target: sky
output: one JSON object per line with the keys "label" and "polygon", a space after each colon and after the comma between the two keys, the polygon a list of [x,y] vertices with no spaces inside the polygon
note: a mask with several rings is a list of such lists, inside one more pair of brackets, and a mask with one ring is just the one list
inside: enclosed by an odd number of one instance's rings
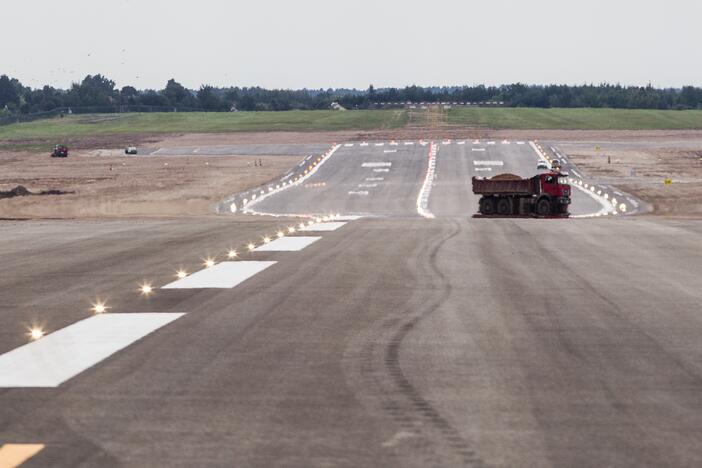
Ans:
{"label": "sky", "polygon": [[204,84],[219,86],[260,86],[270,88],[357,88],[416,85],[494,85],[518,82],[533,84],[578,84],[603,82],[663,87],[702,86],[702,26],[702,3],[698,0],[595,0],[586,1],[557,0],[433,0],[429,2],[406,0],[296,0],[292,1],[188,0],[3,0],[0,33],[0,73],[9,75],[34,88],[47,84],[65,89],[88,74],[102,73],[120,86],[161,89],[170,77],[194,90]]}

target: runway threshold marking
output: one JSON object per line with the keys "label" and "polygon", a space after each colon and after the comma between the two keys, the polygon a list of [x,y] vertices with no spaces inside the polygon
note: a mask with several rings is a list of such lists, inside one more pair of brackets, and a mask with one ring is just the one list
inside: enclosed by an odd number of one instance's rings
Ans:
{"label": "runway threshold marking", "polygon": [[484,148],[472,148],[472,151],[477,152],[484,152],[487,150]]}
{"label": "runway threshold marking", "polygon": [[299,251],[319,240],[322,237],[311,237],[297,236],[295,237],[285,237],[279,238],[267,244],[263,244],[253,250],[259,252],[266,251]]}
{"label": "runway threshold marking", "polygon": [[19,466],[31,458],[44,449],[45,445],[43,444],[4,444],[0,449],[0,468],[14,468]]}
{"label": "runway threshold marking", "polygon": [[275,261],[238,261],[236,262],[222,262],[211,267],[203,269],[188,276],[163,286],[162,289],[190,289],[213,288],[229,289],[234,287],[276,263]]}
{"label": "runway threshold marking", "polygon": [[373,168],[386,167],[390,167],[392,166],[392,162],[365,162],[361,164],[363,168]]}
{"label": "runway threshold marking", "polygon": [[348,223],[346,222],[325,222],[321,223],[317,223],[310,226],[306,226],[302,231],[323,232],[334,231],[342,227]]}
{"label": "runway threshold marking", "polygon": [[381,173],[385,173],[389,172],[389,169],[387,168],[377,168],[372,170],[374,171],[372,172]]}
{"label": "runway threshold marking", "polygon": [[138,340],[184,315],[183,313],[108,313],[93,316],[51,333],[42,338],[0,355],[0,388],[37,387],[56,387]]}
{"label": "runway threshold marking", "polygon": [[504,161],[489,160],[474,160],[473,163],[477,166],[504,166]]}

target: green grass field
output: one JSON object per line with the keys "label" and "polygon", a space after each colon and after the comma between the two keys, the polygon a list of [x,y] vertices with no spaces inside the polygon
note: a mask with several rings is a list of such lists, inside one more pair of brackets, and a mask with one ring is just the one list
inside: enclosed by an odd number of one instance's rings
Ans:
{"label": "green grass field", "polygon": [[0,139],[67,138],[112,135],[137,134],[260,131],[323,131],[346,130],[371,130],[403,127],[407,122],[407,113],[403,110],[381,110],[375,111],[307,111],[265,112],[209,113],[147,113],[76,115],[30,122],[0,126]]}
{"label": "green grass field", "polygon": [[[315,131],[392,129],[407,126],[408,114],[405,110],[364,110],[343,112],[333,111],[245,112],[231,113],[150,113],[75,115],[32,122],[0,126],[0,140],[16,140],[22,147],[33,143],[28,141],[33,139],[58,141],[65,139],[114,135],[129,135],[171,133],[266,131]],[[680,111],[601,109],[579,108],[575,109],[497,108],[455,108],[447,111],[445,125],[499,129],[574,129],[607,130],[702,129],[702,111]]]}
{"label": "green grass field", "polygon": [[702,129],[702,111],[696,110],[684,111],[629,109],[560,108],[543,109],[537,108],[454,108],[447,111],[447,122],[451,125],[500,129],[555,129],[620,130],[685,129]]}

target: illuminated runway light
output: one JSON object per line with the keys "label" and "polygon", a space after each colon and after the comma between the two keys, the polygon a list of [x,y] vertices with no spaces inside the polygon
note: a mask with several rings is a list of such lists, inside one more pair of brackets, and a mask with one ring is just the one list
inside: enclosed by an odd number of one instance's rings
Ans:
{"label": "illuminated runway light", "polygon": [[322,221],[325,222],[329,221],[330,218],[328,216],[324,216],[323,218],[322,216]]}
{"label": "illuminated runway light", "polygon": [[319,223],[323,220],[320,218],[315,218],[315,222],[318,223]]}
{"label": "illuminated runway light", "polygon": [[298,227],[299,227],[300,230],[304,230],[306,226],[305,225],[304,223],[300,223]]}
{"label": "illuminated runway light", "polygon": [[313,220],[309,220],[307,224],[309,226],[313,225],[314,223],[314,221]]}
{"label": "illuminated runway light", "polygon": [[97,314],[101,314],[106,312],[108,308],[104,302],[100,301],[96,301],[96,302],[92,304],[92,308],[91,309],[93,313]]}
{"label": "illuminated runway light", "polygon": [[278,239],[279,238],[285,237],[283,236],[285,235],[283,231],[278,231],[276,235],[277,235]]}
{"label": "illuminated runway light", "polygon": [[29,338],[34,341],[35,341],[41,338],[46,334],[44,330],[38,326],[34,326],[29,329],[28,334]]}
{"label": "illuminated runway light", "polygon": [[256,247],[255,244],[251,243],[250,242],[247,246],[248,250],[252,252]]}
{"label": "illuminated runway light", "polygon": [[612,201],[612,205],[616,207],[617,206],[617,202],[616,198],[612,198],[611,203]]}
{"label": "illuminated runway light", "polygon": [[609,197],[609,195],[605,193],[604,196],[605,199],[608,199]]}
{"label": "illuminated runway light", "polygon": [[179,269],[176,273],[176,277],[180,279],[182,279],[186,277],[187,276],[187,272],[185,270],[181,269]]}
{"label": "illuminated runway light", "polygon": [[622,212],[626,212],[627,207],[626,206],[624,203],[621,203],[619,206],[619,210]]}
{"label": "illuminated runway light", "polygon": [[288,228],[288,232],[290,233],[294,233],[296,229],[294,228],[296,227],[291,226],[289,227]]}
{"label": "illuminated runway light", "polygon": [[208,258],[203,259],[203,265],[207,268],[209,268],[215,265],[215,259],[211,257],[206,257]]}
{"label": "illuminated runway light", "polygon": [[265,244],[269,244],[271,241],[272,240],[268,237],[264,237],[263,239],[263,243]]}
{"label": "illuminated runway light", "polygon": [[601,195],[602,193],[601,189],[600,191],[599,189],[597,192],[598,195]]}
{"label": "illuminated runway light", "polygon": [[595,192],[595,187],[593,186],[590,187],[591,192]]}
{"label": "illuminated runway light", "polygon": [[142,295],[146,295],[146,296],[150,295],[153,291],[153,289],[150,283],[145,282],[141,284],[139,288]]}
{"label": "illuminated runway light", "polygon": [[227,256],[229,259],[233,259],[237,257],[238,254],[236,250],[234,249],[229,249],[228,253],[227,251]]}

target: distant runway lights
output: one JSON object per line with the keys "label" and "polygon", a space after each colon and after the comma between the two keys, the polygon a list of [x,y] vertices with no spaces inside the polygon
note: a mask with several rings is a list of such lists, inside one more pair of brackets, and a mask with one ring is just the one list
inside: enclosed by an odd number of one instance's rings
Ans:
{"label": "distant runway lights", "polygon": [[308,226],[312,226],[314,224],[314,220],[309,220],[307,223]]}
{"label": "distant runway lights", "polygon": [[319,223],[323,220],[321,218],[317,217],[316,219],[315,217],[315,222],[318,223]]}
{"label": "distant runway lights", "polygon": [[215,264],[215,259],[211,257],[206,257],[208,258],[203,259],[203,264],[206,268],[210,268],[214,266]]}
{"label": "distant runway lights", "polygon": [[35,341],[41,338],[46,334],[44,330],[38,326],[34,326],[29,329],[28,334],[29,338],[33,341]]}
{"label": "distant runway lights", "polygon": [[301,222],[298,227],[299,227],[300,230],[304,230],[306,226],[305,223]]}
{"label": "distant runway lights", "polygon": [[251,243],[250,242],[247,246],[248,250],[251,252],[253,252],[255,250],[256,246],[255,244]]}
{"label": "distant runway lights", "polygon": [[108,308],[105,303],[106,302],[100,301],[99,300],[92,304],[92,308],[91,309],[94,314],[101,314],[106,312]]}
{"label": "distant runway lights", "polygon": [[269,244],[271,241],[271,239],[267,236],[263,238],[263,243],[265,244]]}
{"label": "distant runway lights", "polygon": [[619,206],[619,210],[624,213],[624,211],[625,213],[627,208],[626,205],[624,203],[621,203]]}
{"label": "distant runway lights", "polygon": [[148,296],[153,292],[153,288],[151,284],[146,282],[140,284],[139,289],[142,295],[147,296]]}
{"label": "distant runway lights", "polygon": [[282,231],[278,231],[276,235],[277,235],[278,238],[280,238],[284,237],[285,233],[281,230]]}
{"label": "distant runway lights", "polygon": [[227,253],[227,257],[230,259],[233,259],[237,257],[238,255],[237,251],[234,249],[229,249]]}
{"label": "distant runway lights", "polygon": [[187,272],[185,270],[181,269],[180,269],[176,272],[176,276],[178,279],[182,279],[186,277],[187,276]]}
{"label": "distant runway lights", "polygon": [[295,227],[291,226],[289,227],[288,228],[288,233],[292,234],[293,233],[296,231]]}

